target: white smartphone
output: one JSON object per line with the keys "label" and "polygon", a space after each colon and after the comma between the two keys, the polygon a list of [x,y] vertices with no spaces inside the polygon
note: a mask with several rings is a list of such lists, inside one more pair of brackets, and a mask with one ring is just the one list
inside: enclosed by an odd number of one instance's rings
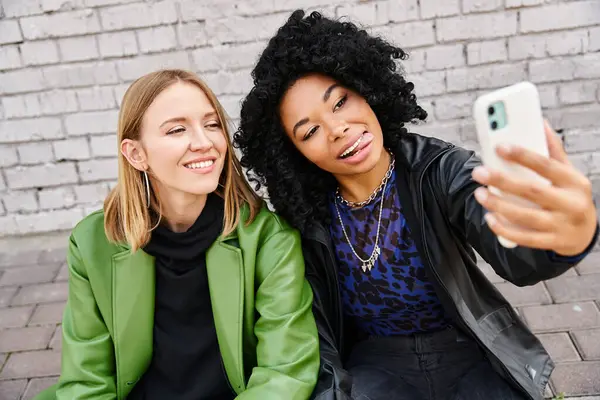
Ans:
{"label": "white smartphone", "polygon": [[[473,106],[473,113],[483,164],[488,167],[522,179],[542,182],[549,185],[549,181],[532,170],[517,164],[508,162],[499,157],[496,152],[496,146],[502,144],[517,145],[547,157],[549,156],[548,147],[544,129],[544,122],[541,109],[539,95],[536,86],[529,82],[522,82],[483,95],[477,98]],[[523,198],[503,193],[495,187],[489,187],[490,192],[500,196],[504,196],[515,202],[537,208],[537,204],[528,201]],[[505,247],[510,248],[516,247],[517,244],[502,237],[498,237],[499,242]]]}

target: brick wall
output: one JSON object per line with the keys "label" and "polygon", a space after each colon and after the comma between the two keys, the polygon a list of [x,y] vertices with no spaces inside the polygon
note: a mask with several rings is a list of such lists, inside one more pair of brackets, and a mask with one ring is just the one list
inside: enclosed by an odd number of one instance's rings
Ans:
{"label": "brick wall", "polygon": [[116,150],[115,129],[119,102],[130,81],[159,67],[178,67],[196,70],[211,85],[234,120],[239,112],[239,101],[250,86],[249,72],[258,52],[295,7],[318,9],[330,16],[349,16],[410,51],[411,59],[403,65],[430,117],[428,123],[413,130],[477,148],[469,110],[475,97],[484,91],[526,79],[538,83],[546,115],[556,128],[564,128],[570,157],[593,181],[600,195],[600,0],[373,0],[369,1],[313,0],[0,0],[0,236],[69,229],[89,211],[97,209],[116,178]]}

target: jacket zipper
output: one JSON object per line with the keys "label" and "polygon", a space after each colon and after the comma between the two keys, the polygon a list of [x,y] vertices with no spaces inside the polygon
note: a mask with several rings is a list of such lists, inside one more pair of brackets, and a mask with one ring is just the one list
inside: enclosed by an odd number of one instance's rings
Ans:
{"label": "jacket zipper", "polygon": [[[422,199],[422,185],[424,176],[426,171],[433,162],[446,152],[442,151],[431,159],[425,166],[419,175],[417,193],[419,193],[418,202],[418,209],[421,215],[417,216],[421,218],[421,240],[423,244],[424,254],[425,258],[439,285],[450,299],[452,298],[446,286],[442,281],[437,271],[433,268],[425,236],[424,213],[424,207]],[[532,400],[535,400],[529,393],[512,375],[501,360],[499,360],[497,356],[490,352],[496,361],[502,368],[510,381],[519,388],[526,395]],[[471,333],[471,336],[478,344],[481,348],[485,348],[482,342],[468,325],[462,321],[462,316],[461,319],[461,327]],[[452,305],[455,309],[457,315],[461,316],[453,301]]]}

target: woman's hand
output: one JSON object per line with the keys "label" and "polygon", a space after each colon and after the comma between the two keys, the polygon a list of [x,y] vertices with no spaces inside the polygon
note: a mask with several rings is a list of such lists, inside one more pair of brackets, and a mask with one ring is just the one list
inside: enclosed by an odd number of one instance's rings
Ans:
{"label": "woman's hand", "polygon": [[592,196],[591,182],[571,164],[559,138],[546,122],[545,129],[550,157],[545,157],[517,146],[500,146],[497,150],[498,155],[507,161],[514,162],[533,170],[550,181],[551,185],[529,181],[481,166],[474,169],[472,176],[480,184],[497,188],[505,193],[519,196],[539,205],[540,209],[517,204],[512,201],[493,194],[482,186],[475,191],[475,196],[479,203],[489,211],[486,220],[490,228],[496,235],[501,236],[522,246],[550,250],[562,256],[573,256],[582,253],[590,244],[594,236],[597,224],[597,215]]}

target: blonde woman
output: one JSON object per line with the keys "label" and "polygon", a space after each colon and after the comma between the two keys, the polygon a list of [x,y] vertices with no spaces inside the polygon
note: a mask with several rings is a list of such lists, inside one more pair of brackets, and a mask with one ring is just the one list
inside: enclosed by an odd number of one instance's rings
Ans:
{"label": "blonde woman", "polygon": [[246,183],[231,146],[223,109],[210,89],[197,76],[182,70],[163,70],[145,75],[132,84],[124,96],[118,122],[119,164],[118,184],[105,201],[104,210],[88,215],[71,233],[68,255],[69,273],[69,294],[63,322],[62,372],[58,384],[39,395],[38,399],[186,399],[308,399],[316,382],[319,366],[318,335],[311,309],[313,294],[304,277],[304,262],[298,233],[266,209]]}

